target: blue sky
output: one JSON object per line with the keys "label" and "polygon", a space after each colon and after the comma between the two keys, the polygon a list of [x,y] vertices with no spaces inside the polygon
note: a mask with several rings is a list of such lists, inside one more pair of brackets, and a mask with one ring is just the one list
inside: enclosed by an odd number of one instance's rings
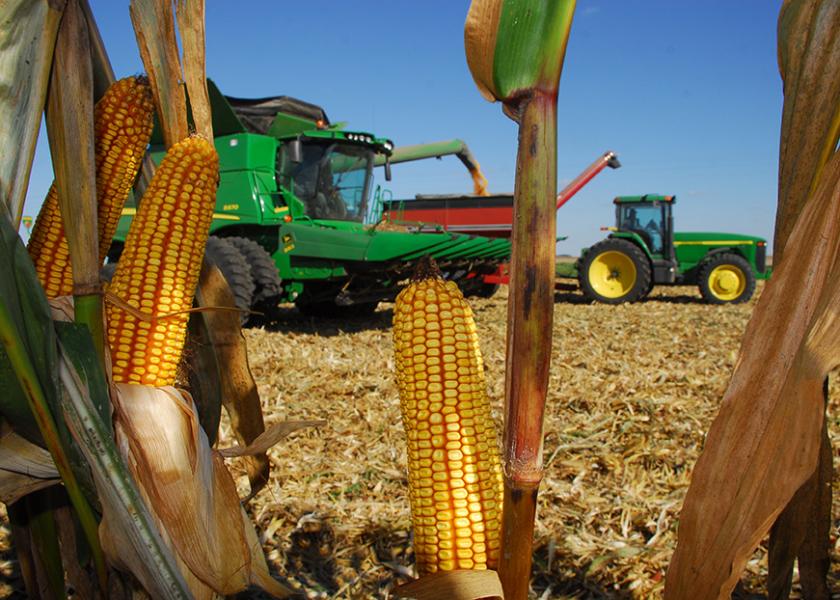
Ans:
{"label": "blue sky", "polygon": [[[772,238],[776,197],[778,144],[782,98],[776,58],[776,22],[779,0],[578,0],[559,95],[558,144],[558,183],[561,187],[605,150],[615,150],[624,166],[617,171],[607,169],[558,212],[558,233],[570,238],[557,246],[560,253],[574,254],[604,236],[598,227],[613,224],[613,196],[654,192],[677,195],[676,229],[740,232]],[[463,23],[470,2],[450,0],[339,1],[311,0],[304,2],[207,0],[207,71],[224,93],[245,98],[286,94],[323,105],[332,121],[349,121],[349,128],[374,132],[403,145],[457,138],[465,140],[480,163],[493,192],[511,192],[514,184],[517,127],[496,105],[485,101],[474,87],[463,52]],[[455,157],[394,166],[391,187],[396,197],[411,197],[417,193],[469,193],[472,185],[466,171]],[[90,0],[118,77],[142,71],[125,1]],[[35,215],[53,176],[42,134],[24,214]]]}

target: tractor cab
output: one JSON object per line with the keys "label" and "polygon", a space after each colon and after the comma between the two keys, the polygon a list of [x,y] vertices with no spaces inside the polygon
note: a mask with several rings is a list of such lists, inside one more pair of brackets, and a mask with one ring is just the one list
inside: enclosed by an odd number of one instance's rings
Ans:
{"label": "tractor cab", "polygon": [[612,237],[627,239],[640,248],[650,261],[652,280],[657,283],[674,283],[677,275],[677,263],[675,255],[672,207],[676,200],[675,196],[647,194],[639,196],[621,196],[614,199],[616,207],[616,227]]}
{"label": "tractor cab", "polygon": [[624,196],[615,198],[616,210],[616,230],[638,236],[653,257],[668,259],[673,258],[673,228],[672,205],[675,201],[675,196],[670,196],[645,195],[643,196]]}

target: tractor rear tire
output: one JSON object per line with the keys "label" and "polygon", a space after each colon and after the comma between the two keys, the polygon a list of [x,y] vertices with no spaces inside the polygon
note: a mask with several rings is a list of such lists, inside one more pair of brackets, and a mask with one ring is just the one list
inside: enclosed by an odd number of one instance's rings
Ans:
{"label": "tractor rear tire", "polygon": [[248,238],[240,237],[230,237],[225,239],[236,247],[244,257],[250,269],[250,274],[255,286],[251,308],[256,311],[264,313],[269,316],[275,311],[282,295],[282,283],[278,273],[277,267],[271,255],[258,243]]}
{"label": "tractor rear tire", "polygon": [[580,261],[579,276],[580,289],[587,300],[610,304],[616,304],[639,301],[650,291],[652,279],[651,265],[647,257],[638,246],[627,240],[616,238],[608,238],[590,247]]}
{"label": "tractor rear tire", "polygon": [[240,314],[240,321],[243,326],[248,320],[255,287],[248,262],[236,246],[224,238],[210,236],[207,241],[206,255],[219,269],[226,279],[235,299],[236,306],[243,310]]}
{"label": "tractor rear tire", "polygon": [[748,261],[739,255],[732,253],[720,253],[712,256],[701,265],[698,275],[698,286],[703,299],[709,304],[735,304],[747,302],[753,295],[756,285],[756,280]]}

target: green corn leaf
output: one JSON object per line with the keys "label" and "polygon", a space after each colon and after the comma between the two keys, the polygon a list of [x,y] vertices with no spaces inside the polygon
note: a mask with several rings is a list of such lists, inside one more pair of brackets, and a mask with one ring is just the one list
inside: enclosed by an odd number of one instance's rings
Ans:
{"label": "green corn leaf", "polygon": [[75,370],[77,376],[86,391],[86,398],[91,402],[91,407],[98,417],[101,426],[110,438],[114,437],[110,408],[110,401],[108,393],[108,385],[102,365],[98,358],[90,332],[86,326],[70,322],[54,322],[55,330],[62,347]]}
{"label": "green corn leaf", "polygon": [[[11,258],[13,268],[0,270],[0,343],[24,394],[26,405],[39,431],[44,444],[51,454],[84,529],[88,542],[97,551],[97,568],[103,587],[106,581],[104,560],[99,547],[96,518],[87,498],[94,497],[92,485],[79,484],[88,480],[85,464],[72,443],[63,419],[55,420],[59,399],[57,344],[51,313],[29,256],[6,215],[0,215],[0,251]],[[7,418],[15,425],[11,417],[23,414],[23,406],[9,406],[10,399],[2,398],[0,402],[0,410],[8,410]]]}
{"label": "green corn leaf", "polygon": [[520,100],[537,92],[556,96],[576,0],[559,0],[551,2],[540,0],[474,0],[470,7],[465,26],[465,44],[467,61],[476,84],[485,98],[503,102],[506,114],[517,120]]}
{"label": "green corn leaf", "polygon": [[[51,395],[55,396],[57,392],[55,339],[50,310],[28,253],[6,216],[0,214],[0,255],[8,257],[11,266],[0,270],[0,300],[10,317],[9,330],[1,331],[5,342],[6,338],[17,340],[17,352],[25,353],[30,357],[38,379]],[[40,446],[44,443],[34,416],[31,411],[25,394],[13,369],[4,343],[0,345],[0,412],[12,425],[17,433]]]}
{"label": "green corn leaf", "polygon": [[66,496],[57,488],[52,488],[39,491],[26,497],[22,500],[26,507],[30,537],[32,541],[32,546],[36,550],[35,555],[46,575],[46,581],[49,597],[55,600],[59,600],[65,597],[64,572],[55,517],[55,510]]}

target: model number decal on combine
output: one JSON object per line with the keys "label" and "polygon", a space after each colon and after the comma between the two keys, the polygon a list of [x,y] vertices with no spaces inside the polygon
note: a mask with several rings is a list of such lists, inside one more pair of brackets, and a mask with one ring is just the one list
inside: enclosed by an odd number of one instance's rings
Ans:
{"label": "model number decal on combine", "polygon": [[226,204],[224,205],[223,205],[222,209],[226,211],[238,210],[239,208],[239,204]]}
{"label": "model number decal on combine", "polygon": [[283,249],[284,253],[290,252],[295,249],[294,239],[292,234],[284,234],[282,237]]}

